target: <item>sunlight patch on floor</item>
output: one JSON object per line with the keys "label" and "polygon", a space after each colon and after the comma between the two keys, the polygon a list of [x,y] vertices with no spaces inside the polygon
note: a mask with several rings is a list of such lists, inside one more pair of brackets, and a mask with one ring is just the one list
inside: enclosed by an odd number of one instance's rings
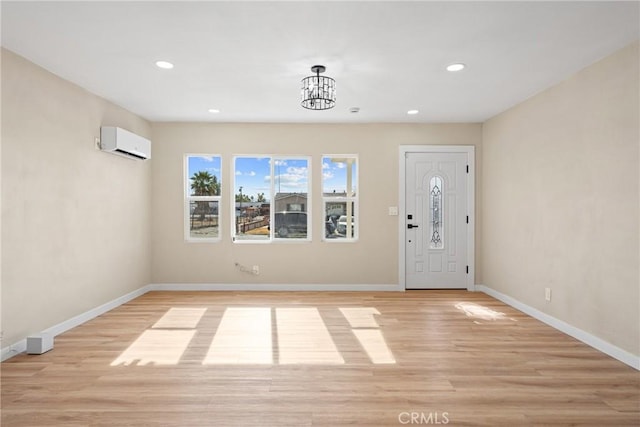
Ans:
{"label": "sunlight patch on floor", "polygon": [[150,364],[157,365],[173,365],[178,364],[182,355],[187,348],[196,331],[194,330],[166,330],[148,329],[135,341],[115,360],[111,364],[111,366],[117,366],[122,365],[126,366],[133,365],[142,366]]}
{"label": "sunlight patch on floor", "polygon": [[351,326],[354,335],[367,354],[372,363],[377,364],[392,364],[396,363],[395,359],[384,338],[374,315],[380,315],[380,313],[375,307],[348,307],[346,308],[339,308],[339,310]]}
{"label": "sunlight patch on floor", "polygon": [[344,360],[337,348],[317,308],[313,307],[305,307],[301,308],[276,308],[276,315],[279,364],[343,364]]}
{"label": "sunlight patch on floor", "polygon": [[377,364],[394,364],[396,363],[395,359],[384,338],[381,331],[378,329],[353,329],[354,334],[366,352],[372,363]]}
{"label": "sunlight patch on floor", "polygon": [[498,320],[507,319],[505,313],[500,312],[490,309],[490,308],[473,303],[467,302],[460,302],[455,304],[455,308],[463,312],[466,316],[474,319],[489,320],[493,321]]}
{"label": "sunlight patch on floor", "polygon": [[196,328],[200,320],[207,310],[206,308],[177,308],[175,307],[168,310],[152,327],[155,329],[161,328],[168,329],[191,329]]}
{"label": "sunlight patch on floor", "polygon": [[347,320],[352,328],[378,328],[379,326],[374,316],[375,315],[380,315],[380,312],[376,308],[370,307],[349,307],[347,308],[339,308],[340,311]]}
{"label": "sunlight patch on floor", "polygon": [[271,309],[267,307],[249,307],[247,308],[227,308],[225,311],[207,354],[202,364],[273,364],[271,317]]}
{"label": "sunlight patch on floor", "polygon": [[[169,309],[148,329],[141,334],[111,365],[173,365],[178,363],[197,332],[211,334],[209,347],[201,363],[205,365],[263,365],[278,364],[337,365],[346,363],[333,339],[332,334],[317,307],[276,308],[272,307],[229,307],[224,309],[215,333],[199,331],[198,327],[208,308],[194,308],[174,307]],[[349,324],[354,337],[374,364],[385,364],[396,363],[392,352],[386,343],[375,316],[381,313],[374,307],[353,307],[341,308],[333,307],[342,314]],[[200,334],[199,339],[206,338]]]}

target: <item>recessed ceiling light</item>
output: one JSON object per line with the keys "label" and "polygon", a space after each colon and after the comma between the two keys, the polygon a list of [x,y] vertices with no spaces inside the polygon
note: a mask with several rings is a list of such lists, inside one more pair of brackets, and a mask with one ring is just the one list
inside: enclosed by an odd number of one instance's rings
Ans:
{"label": "recessed ceiling light", "polygon": [[446,67],[447,71],[454,72],[460,71],[463,70],[466,66],[465,64],[461,63],[453,63],[455,64],[451,64]]}
{"label": "recessed ceiling light", "polygon": [[212,108],[208,110],[209,113],[216,114],[220,112],[220,110]]}
{"label": "recessed ceiling light", "polygon": [[407,114],[410,115],[414,115],[419,113],[419,110],[414,110],[416,109],[407,111]]}
{"label": "recessed ceiling light", "polygon": [[171,63],[166,61],[156,61],[155,65],[159,67],[160,68],[167,69],[171,69],[175,66]]}

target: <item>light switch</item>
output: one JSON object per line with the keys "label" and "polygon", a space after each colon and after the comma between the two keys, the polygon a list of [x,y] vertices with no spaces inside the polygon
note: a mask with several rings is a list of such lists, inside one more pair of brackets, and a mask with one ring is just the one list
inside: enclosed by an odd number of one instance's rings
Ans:
{"label": "light switch", "polygon": [[393,206],[395,207],[389,207],[388,210],[388,215],[393,216],[397,216],[398,214],[398,207]]}

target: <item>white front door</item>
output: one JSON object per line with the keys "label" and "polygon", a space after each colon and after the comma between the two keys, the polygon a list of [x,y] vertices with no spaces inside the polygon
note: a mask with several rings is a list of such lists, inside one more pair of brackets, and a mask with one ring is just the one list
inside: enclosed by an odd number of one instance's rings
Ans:
{"label": "white front door", "polygon": [[405,157],[405,198],[404,221],[405,269],[405,289],[467,288],[469,269],[467,244],[469,216],[467,190],[468,153],[463,152],[406,152]]}

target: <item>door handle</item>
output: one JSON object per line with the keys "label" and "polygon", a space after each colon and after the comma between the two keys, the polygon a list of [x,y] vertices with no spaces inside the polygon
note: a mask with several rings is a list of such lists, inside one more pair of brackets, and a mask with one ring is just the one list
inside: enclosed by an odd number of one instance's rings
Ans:
{"label": "door handle", "polygon": [[407,224],[407,227],[408,229],[417,228],[420,226],[412,224]]}

